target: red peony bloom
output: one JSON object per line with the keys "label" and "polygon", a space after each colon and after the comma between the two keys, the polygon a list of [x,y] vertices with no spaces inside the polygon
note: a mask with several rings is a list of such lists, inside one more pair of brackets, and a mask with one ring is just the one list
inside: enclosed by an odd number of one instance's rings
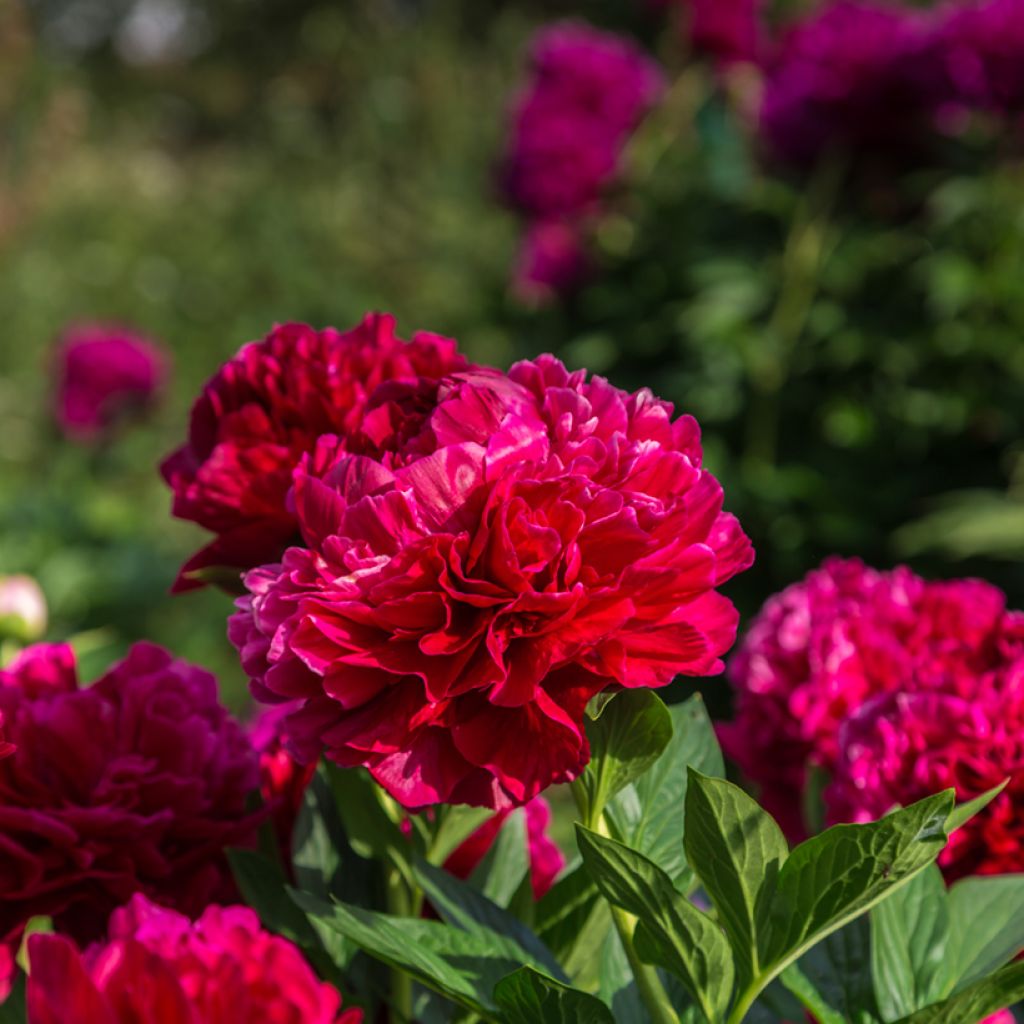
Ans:
{"label": "red peony bloom", "polygon": [[260,700],[305,702],[286,722],[290,748],[304,762],[325,750],[341,766],[364,765],[399,802],[412,809],[444,801],[502,807],[526,803],[549,785],[576,777],[589,757],[582,716],[589,699],[610,686],[661,687],[680,674],[713,675],[736,635],[736,609],[714,589],[751,563],[753,553],[735,518],[722,512],[722,489],[702,466],[698,426],[690,416],[672,420],[672,407],[644,391],[631,395],[544,357],[516,365],[508,376],[484,370],[455,375],[441,383],[436,408],[386,465],[324,444],[296,475],[295,506],[305,545],[287,550],[283,562],[251,571],[229,631]]}
{"label": "red peony bloom", "polygon": [[762,0],[687,0],[690,43],[698,52],[705,53],[724,63],[757,61],[762,55],[764,44],[764,27],[762,23]]}
{"label": "red peony bloom", "polygon": [[253,841],[257,820],[246,811],[246,799],[258,782],[256,757],[243,732],[218,702],[214,677],[150,644],[138,644],[98,682],[85,689],[77,689],[72,651],[64,646],[29,648],[0,677],[0,711],[17,752],[0,762],[0,939],[15,934],[31,915],[52,915],[57,928],[86,941],[102,931],[109,911],[139,891],[192,914],[231,889],[223,848]]}
{"label": "red peony bloom", "polygon": [[341,1012],[342,998],[334,987],[319,981],[295,945],[262,929],[254,912],[245,907],[208,906],[197,921],[155,905],[139,894],[111,916],[109,941],[94,945],[81,954],[72,942],[62,936],[35,934],[29,940],[28,1024],[226,1024],[362,1024],[362,1011],[354,1008]]}
{"label": "red peony bloom", "polygon": [[[565,866],[565,859],[560,849],[547,834],[551,819],[551,809],[544,797],[536,797],[522,808],[525,814],[531,886],[536,901],[548,892]],[[490,850],[512,809],[499,811],[479,828],[452,853],[444,864],[445,869],[460,879],[468,879]]]}
{"label": "red peony bloom", "polygon": [[293,324],[276,327],[263,341],[247,345],[212,377],[192,410],[189,440],[163,463],[162,474],[174,492],[173,515],[195,522],[218,535],[184,566],[174,588],[180,591],[202,584],[193,574],[203,569],[224,568],[241,571],[280,557],[286,546],[298,538],[297,523],[286,501],[294,468],[322,434],[339,435],[354,451],[375,453],[388,444],[402,410],[388,400],[386,384],[436,379],[466,366],[452,340],[420,332],[408,344],[395,336],[393,316],[372,313],[348,333]]}
{"label": "red peony bloom", "polygon": [[751,627],[728,671],[737,692],[735,721],[719,730],[725,750],[760,787],[762,801],[793,836],[801,836],[800,807],[808,769],[815,766],[830,775],[848,754],[843,731],[853,715],[882,694],[944,693],[973,701],[986,674],[1015,662],[1022,649],[1022,616],[1007,612],[1002,592],[981,581],[926,582],[904,567],[884,573],[865,567],[860,561],[833,559],[769,601]]}
{"label": "red peony bloom", "polygon": [[168,358],[155,344],[123,328],[99,325],[72,327],[58,350],[56,416],[65,434],[76,440],[91,440],[111,426],[126,412],[152,404],[163,385],[168,371]]}

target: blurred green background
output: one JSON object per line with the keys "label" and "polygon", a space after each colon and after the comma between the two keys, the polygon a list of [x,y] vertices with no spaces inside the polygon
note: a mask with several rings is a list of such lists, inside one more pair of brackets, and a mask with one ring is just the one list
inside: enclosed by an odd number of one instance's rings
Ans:
{"label": "blurred green background", "polygon": [[[201,531],[172,520],[156,463],[183,437],[188,408],[203,381],[242,344],[284,319],[348,326],[373,307],[396,313],[402,335],[424,328],[455,335],[471,358],[499,365],[549,349],[630,389],[646,385],[698,417],[705,430],[707,458],[758,548],[758,564],[731,591],[745,613],[833,551],[885,566],[902,559],[929,575],[986,575],[1024,605],[1024,428],[1024,167],[997,139],[970,132],[927,170],[867,180],[828,163],[803,180],[763,169],[747,122],[707,69],[687,61],[663,20],[639,3],[440,0],[207,0],[0,0],[0,573],[31,572],[48,593],[53,639],[83,633],[87,677],[132,640],[146,636],[218,671],[235,703],[245,691],[223,628],[229,600],[216,592],[167,597],[177,565],[203,541]],[[564,14],[634,33],[660,56],[674,85],[629,148],[626,179],[598,234],[598,273],[568,300],[532,309],[510,295],[508,278],[521,226],[501,205],[493,180],[510,96],[522,79],[525,45],[536,27]],[[63,440],[51,418],[51,350],[69,320],[121,320],[160,341],[174,357],[173,383],[158,413],[98,447]]]}

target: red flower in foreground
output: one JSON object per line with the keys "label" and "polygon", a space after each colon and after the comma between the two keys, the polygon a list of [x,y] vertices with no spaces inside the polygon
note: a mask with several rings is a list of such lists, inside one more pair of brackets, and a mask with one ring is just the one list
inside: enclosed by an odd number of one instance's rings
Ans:
{"label": "red flower in foreground", "polygon": [[166,356],[151,342],[122,328],[98,325],[72,328],[58,351],[56,414],[63,431],[76,440],[90,440],[112,426],[124,413],[151,405],[163,385],[168,367]]}
{"label": "red flower in foreground", "polygon": [[576,777],[589,757],[582,716],[589,698],[611,686],[661,687],[678,675],[713,675],[735,636],[737,612],[715,589],[752,562],[752,548],[733,517],[722,512],[722,487],[702,466],[698,427],[690,416],[672,420],[672,407],[644,391],[631,395],[546,357],[514,366],[508,377],[487,370],[456,375],[442,382],[435,410],[386,465],[334,450],[328,441],[296,476],[295,507],[305,546],[288,549],[282,563],[252,571],[229,630],[260,700],[305,702],[285,723],[291,749],[303,761],[325,750],[341,766],[364,765],[393,796],[410,809],[445,801],[501,807],[525,803],[551,784]]}
{"label": "red flower in foreground", "polygon": [[317,330],[302,324],[279,325],[262,341],[246,345],[212,377],[192,410],[188,441],[162,464],[162,474],[174,492],[173,514],[212,530],[217,537],[184,566],[174,589],[183,590],[201,584],[192,574],[204,569],[223,568],[239,572],[279,557],[287,545],[298,538],[297,523],[286,501],[294,468],[322,434],[338,435],[356,451],[376,453],[390,445],[400,411],[380,388],[390,382],[430,381],[466,366],[453,340],[418,332],[408,344],[395,336],[393,316],[370,314],[353,331]]}
{"label": "red flower in foreground", "polygon": [[253,841],[256,821],[246,810],[246,799],[258,783],[256,757],[243,732],[218,702],[214,677],[152,645],[140,644],[88,689],[77,689],[71,649],[61,646],[29,648],[0,676],[0,707],[15,753],[0,762],[0,940],[17,933],[30,916],[51,915],[57,928],[85,941],[102,932],[109,911],[139,891],[192,914],[231,890],[223,848]]}
{"label": "red flower in foreground", "polygon": [[[522,808],[525,815],[531,886],[534,897],[537,901],[548,892],[565,866],[565,859],[561,851],[547,833],[551,818],[551,808],[543,797],[536,797]],[[468,879],[484,859],[495,841],[512,809],[498,812],[480,827],[451,854],[443,866],[457,878]]]}
{"label": "red flower in foreground", "polygon": [[28,1024],[206,1024],[361,1024],[363,1016],[359,1009],[341,1010],[342,998],[334,987],[319,981],[294,944],[261,929],[255,913],[246,907],[208,907],[196,922],[135,896],[128,905],[112,914],[109,941],[92,946],[82,953],[65,937],[37,934],[29,939],[30,974],[27,992]]}
{"label": "red flower in foreground", "polygon": [[[799,811],[808,768],[815,767],[830,775],[854,755],[852,721],[877,705],[876,698],[891,694],[897,708],[924,699],[938,716],[932,724],[941,734],[951,723],[938,709],[951,699],[974,710],[960,725],[969,731],[994,710],[993,673],[1001,680],[996,688],[1009,696],[1024,637],[1021,615],[1006,611],[1003,593],[982,581],[927,582],[903,567],[883,574],[858,562],[833,559],[769,601],[754,622],[730,666],[730,676],[737,690],[736,721],[720,730],[723,746],[751,779],[761,785],[761,800],[795,837],[802,833]],[[998,783],[1013,766],[995,747],[985,768],[962,766],[980,784],[999,765]],[[875,784],[862,775],[862,800],[884,812],[892,806],[891,794],[867,792]],[[901,803],[911,802],[921,777],[907,777]],[[934,773],[922,794],[954,784]],[[916,731],[906,738],[911,747],[925,742],[911,716],[906,723]],[[935,756],[940,760],[952,754],[952,747],[936,740]],[[962,796],[977,794],[976,786],[957,785]],[[954,743],[953,733],[945,731],[946,741]]]}

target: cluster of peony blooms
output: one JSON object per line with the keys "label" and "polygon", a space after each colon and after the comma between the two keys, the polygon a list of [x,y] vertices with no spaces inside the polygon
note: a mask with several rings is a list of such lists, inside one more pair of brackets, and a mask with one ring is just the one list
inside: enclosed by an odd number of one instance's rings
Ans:
{"label": "cluster of peony blooms", "polygon": [[929,583],[903,567],[882,573],[857,562],[833,559],[769,601],[751,627],[728,670],[737,692],[736,721],[720,729],[724,748],[761,787],[762,801],[794,835],[801,834],[801,797],[813,768],[831,780],[824,793],[828,816],[832,821],[873,820],[890,809],[952,786],[961,800],[974,797],[1010,778],[1006,791],[955,835],[939,860],[949,878],[1024,869],[1024,829],[1018,811],[1024,791],[1024,757],[1019,738],[1024,727],[1024,615],[1008,610],[1000,590],[976,579]]}
{"label": "cluster of peony blooms", "polygon": [[165,384],[169,365],[166,354],[153,342],[126,328],[107,325],[91,324],[70,327],[57,348],[55,415],[61,428],[68,437],[77,441],[94,441],[116,426],[121,419],[133,412],[145,410],[155,402]]}
{"label": "cluster of peony blooms", "polygon": [[587,274],[586,239],[605,202],[607,191],[620,174],[623,150],[631,134],[662,93],[664,79],[657,65],[629,40],[576,23],[562,23],[542,30],[531,44],[530,80],[512,110],[510,135],[502,172],[504,190],[510,204],[524,215],[528,223],[515,276],[516,290],[527,296],[566,291]]}
{"label": "cluster of peony blooms", "polygon": [[[326,754],[341,766],[363,765],[392,796],[411,809],[449,801],[502,809],[527,803],[550,785],[576,778],[590,757],[582,719],[589,699],[611,687],[660,687],[677,676],[715,674],[735,635],[738,615],[716,588],[752,562],[752,549],[735,519],[722,511],[722,487],[702,466],[698,425],[646,391],[627,394],[600,378],[570,372],[551,356],[517,364],[507,373],[463,364],[450,341],[418,335],[426,373],[418,373],[411,353],[398,359],[391,317],[372,316],[347,334],[291,325],[246,348],[216,374],[195,409],[191,442],[164,469],[176,490],[175,512],[224,531],[187,567],[250,564],[229,630],[259,701],[292,705],[282,722],[288,751],[304,764]],[[265,481],[261,505],[253,510],[248,496]]]}

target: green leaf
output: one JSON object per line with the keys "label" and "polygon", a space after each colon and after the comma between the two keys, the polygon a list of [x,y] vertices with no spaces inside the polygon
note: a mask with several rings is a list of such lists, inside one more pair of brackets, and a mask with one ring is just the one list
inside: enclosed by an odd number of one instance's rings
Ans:
{"label": "green leaf", "polygon": [[1015,963],[977,982],[942,1003],[930,1006],[900,1020],[896,1024],[974,1024],[1024,998],[1024,963]]}
{"label": "green leaf", "polygon": [[642,853],[667,872],[679,888],[684,887],[687,869],[683,846],[684,826],[684,807],[688,781],[687,767],[691,766],[710,776],[724,776],[723,758],[702,698],[698,694],[682,704],[668,707],[673,727],[672,739],[654,765],[632,784],[626,787],[609,802],[606,810],[616,837],[632,848]]}
{"label": "green leaf", "polygon": [[598,718],[586,718],[586,728],[591,750],[591,761],[574,785],[575,791],[581,795],[588,823],[596,822],[610,799],[627,785],[642,776],[658,759],[672,738],[672,720],[664,703],[650,689],[622,690],[603,704]]}
{"label": "green leaf", "polygon": [[292,863],[296,884],[300,888],[326,899],[333,894],[342,897],[342,854],[349,846],[338,812],[334,795],[327,777],[325,766],[321,764],[303,794],[303,800],[294,828],[292,840]]}
{"label": "green leaf", "polygon": [[[649,1024],[650,1016],[640,996],[633,972],[618,933],[612,929],[606,936],[599,955],[599,979],[598,992],[603,1002],[611,1007],[616,1024]],[[608,906],[603,900],[601,905]]]}
{"label": "green leaf", "polygon": [[15,981],[7,998],[0,1003],[0,1024],[26,1024],[27,1017],[26,996],[26,978],[25,974],[19,974]]}
{"label": "green leaf", "polygon": [[467,883],[442,870],[419,859],[413,866],[415,878],[429,901],[445,920],[469,933],[486,937],[493,935],[501,936],[510,947],[518,951],[519,959],[517,964],[531,964],[564,981],[569,980],[552,953],[526,925]]}
{"label": "green leaf", "polygon": [[[827,1004],[841,1015],[842,1021],[852,1024],[880,1024],[882,1018],[878,1013],[871,973],[871,942],[870,925],[867,918],[861,917],[828,936],[805,954],[797,965],[801,974]],[[792,965],[781,976],[784,984],[791,979]]]}
{"label": "green leaf", "polygon": [[600,967],[600,953],[613,923],[607,902],[601,899],[599,890],[583,864],[579,864],[576,868],[563,876],[535,906],[534,921],[536,934],[563,967],[573,982],[585,988],[596,987],[603,977]]}
{"label": "green leaf", "polygon": [[335,797],[336,806],[351,847],[361,856],[368,858],[382,858],[395,865],[407,862],[413,851],[412,837],[403,834],[399,822],[390,817],[381,802],[381,789],[363,769],[343,769],[325,760],[324,769]]}
{"label": "green leaf", "polygon": [[604,896],[611,903],[639,919],[634,936],[634,946],[641,959],[665,968],[678,976],[711,1022],[721,1020],[731,999],[735,971],[728,943],[717,925],[676,891],[668,875],[642,855],[615,841],[601,836],[577,824],[578,845],[585,865]]}
{"label": "green leaf", "polygon": [[441,805],[436,809],[437,825],[429,851],[430,863],[443,864],[452,853],[481,826],[493,816],[494,811],[487,808],[479,808],[457,805]]}
{"label": "green leaf", "polygon": [[949,892],[949,908],[952,922],[951,937],[947,956],[955,983],[953,991],[964,988],[1008,962],[1024,948],[1024,874],[967,878],[955,884]]}
{"label": "green leaf", "polygon": [[474,1012],[492,1015],[497,1010],[491,994],[498,982],[522,965],[521,949],[513,942],[491,932],[478,931],[470,932],[438,922],[414,918],[397,917],[338,902],[329,904],[309,895],[291,890],[291,897],[311,918],[338,932],[369,954],[396,969],[406,972],[426,987],[438,992]]}
{"label": "green leaf", "polygon": [[812,1013],[819,1024],[848,1024],[847,1019],[834,1009],[817,987],[802,971],[798,964],[792,964],[781,974],[781,981],[789,992],[796,996],[801,1007]]}
{"label": "green leaf", "polygon": [[282,936],[302,947],[321,974],[339,980],[338,972],[346,967],[355,951],[354,947],[335,934],[330,943],[325,943],[322,936],[289,895],[287,880],[279,864],[265,855],[246,849],[228,849],[227,856],[236,882],[246,904],[253,908],[266,929]]}
{"label": "green leaf", "polygon": [[1006,787],[1011,779],[1007,778],[1002,783],[968,802],[958,805],[951,813],[946,824],[946,833],[951,834],[958,829],[995,799]]}
{"label": "green leaf", "polygon": [[521,807],[508,815],[494,841],[470,878],[470,882],[494,903],[507,908],[530,871],[529,850],[526,827],[525,811]]}
{"label": "green leaf", "polygon": [[608,1008],[598,999],[582,991],[565,986],[527,967],[523,967],[499,982],[494,991],[494,1000],[504,1013],[504,1019],[510,1024],[617,1024]]}
{"label": "green leaf", "polygon": [[687,859],[708,893],[728,936],[742,984],[757,976],[768,955],[770,914],[777,881],[789,854],[788,844],[774,820],[742,789],[722,779],[712,779],[690,767],[685,813],[686,817],[685,848]]}
{"label": "green leaf", "polygon": [[949,790],[892,813],[875,823],[836,826],[794,848],[781,870],[773,903],[769,953],[765,962],[772,966],[765,979],[769,979],[822,939],[866,911],[933,862],[946,843],[945,825],[953,806],[953,793]]}

